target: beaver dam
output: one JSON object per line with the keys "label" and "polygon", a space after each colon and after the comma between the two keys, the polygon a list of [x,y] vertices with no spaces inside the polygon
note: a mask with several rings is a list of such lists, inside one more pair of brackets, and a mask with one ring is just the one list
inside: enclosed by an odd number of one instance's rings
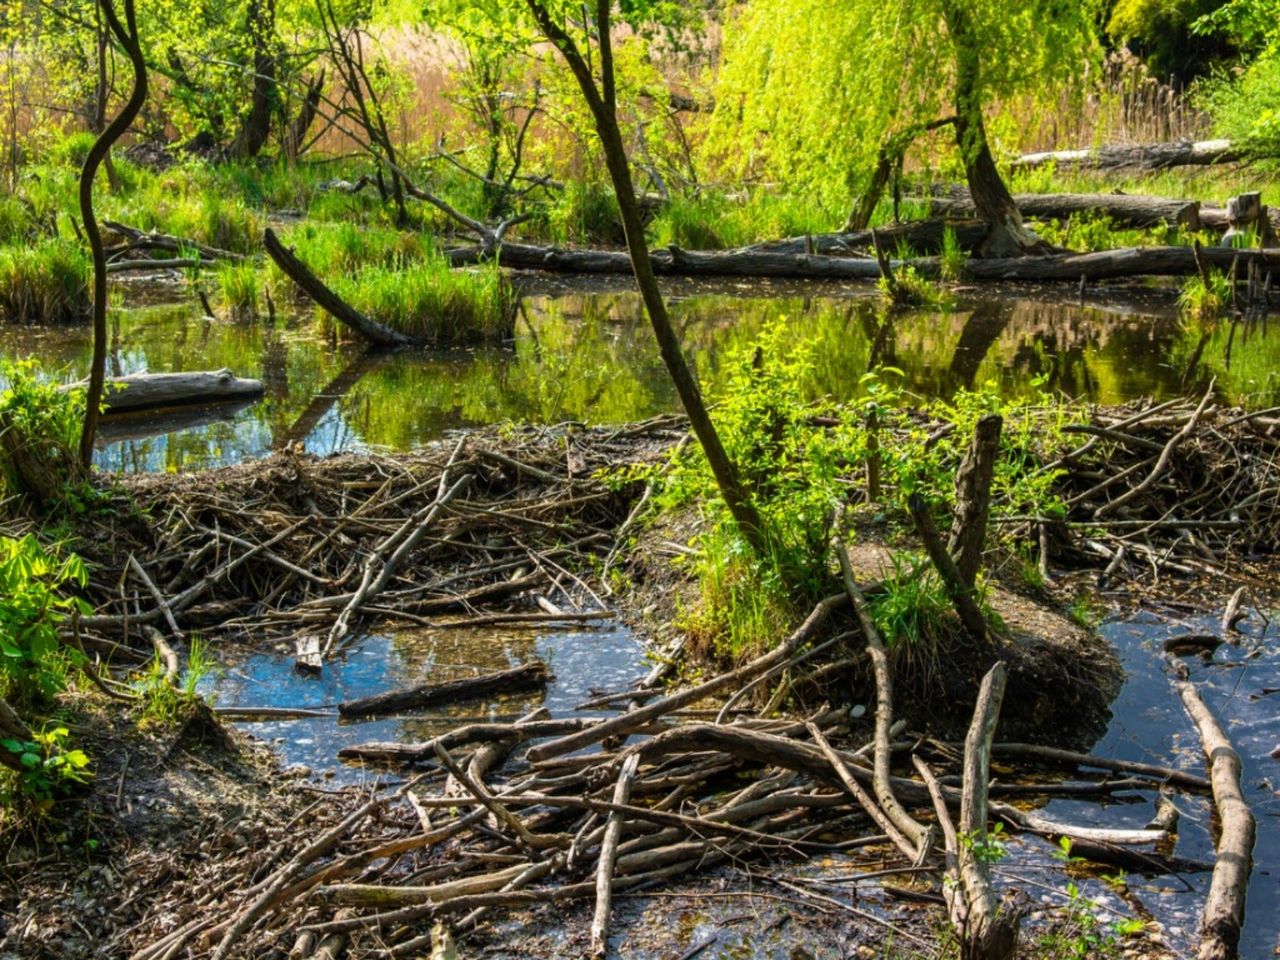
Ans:
{"label": "beaver dam", "polygon": [[[113,508],[86,522],[79,544],[92,569],[84,592],[94,611],[67,624],[106,693],[131,696],[121,679],[155,656],[175,681],[195,635],[229,664],[215,688],[245,687],[220,714],[283,737],[282,753],[333,767],[332,747],[299,751],[289,741],[341,739],[342,787],[326,787],[236,747],[202,705],[159,741],[107,749],[96,788],[78,802],[85,822],[127,811],[152,825],[112,839],[108,856],[51,853],[39,837],[18,842],[6,868],[24,893],[6,895],[7,941],[24,955],[275,957],[584,955],[614,945],[634,956],[827,955],[857,947],[936,957],[957,939],[981,957],[1090,930],[1112,947],[1154,956],[1220,949],[1239,940],[1256,956],[1272,944],[1276,886],[1265,874],[1247,886],[1255,820],[1276,814],[1274,788],[1255,789],[1274,724],[1265,709],[1280,680],[1266,619],[1269,557],[1280,537],[1280,417],[1215,404],[1211,390],[1202,399],[1101,408],[1049,431],[1050,409],[981,417],[972,439],[920,414],[881,427],[882,450],[909,433],[957,450],[953,511],[904,494],[899,511],[863,461],[839,465],[846,498],[832,517],[817,591],[774,642],[732,658],[689,625],[698,597],[687,568],[672,568],[707,524],[694,508],[653,518],[662,478],[688,453],[686,422],[672,415],[610,428],[569,425],[455,433],[409,454],[317,457],[292,449],[258,462],[193,475],[137,475],[121,482]],[[1002,512],[992,496],[1001,433],[1058,438],[1059,446],[1022,444],[1066,510],[1051,516]],[[928,572],[943,599],[930,656],[880,629],[871,613],[911,575]],[[1136,619],[1098,634],[1064,611],[1075,585],[1122,597]],[[436,638],[425,669],[369,639],[414,635]],[[324,686],[372,650],[380,689]],[[255,689],[282,693],[307,686],[337,692],[309,702],[253,700]],[[849,411],[805,414],[814,436],[845,429]],[[630,629],[654,638],[651,667],[627,656]],[[254,688],[266,653],[282,658],[274,682]],[[1277,863],[1275,840],[1263,826],[1258,865]],[[65,856],[88,856],[86,871],[68,887]],[[1127,628],[1156,649],[1110,645]],[[449,663],[449,635],[473,637]],[[607,660],[613,672],[566,677]],[[1127,670],[1145,683],[1119,695]]]}

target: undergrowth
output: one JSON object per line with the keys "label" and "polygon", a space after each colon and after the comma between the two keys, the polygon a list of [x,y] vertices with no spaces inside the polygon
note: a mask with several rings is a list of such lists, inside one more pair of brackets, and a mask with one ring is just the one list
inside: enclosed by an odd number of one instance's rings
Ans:
{"label": "undergrowth", "polygon": [[[746,544],[724,505],[701,450],[693,447],[660,470],[650,470],[656,512],[696,506],[704,516],[706,530],[692,545],[697,553],[688,559],[701,587],[698,609],[686,611],[682,626],[704,653],[718,661],[745,659],[779,640],[816,599],[839,589],[829,550],[837,508],[886,527],[887,536],[911,528],[905,501],[914,491],[923,494],[942,518],[954,507],[954,474],[979,420],[990,412],[1003,414],[1005,425],[992,488],[994,515],[1064,515],[1065,506],[1053,490],[1058,470],[1044,468],[1045,452],[1065,443],[1063,429],[1072,416],[1072,407],[1044,394],[1002,402],[993,382],[945,401],[924,402],[901,391],[901,373],[888,368],[864,377],[862,404],[811,403],[800,388],[814,364],[814,348],[779,321],[766,328],[756,343],[731,355],[713,414],[724,446],[762,517],[766,548],[758,555]],[[903,656],[915,659],[922,673],[932,673],[950,605],[927,565],[900,559],[887,591],[875,600],[874,612],[888,643],[904,645]],[[864,478],[870,459],[879,467],[879,501],[870,503]],[[820,427],[812,419],[818,411],[826,414]]]}

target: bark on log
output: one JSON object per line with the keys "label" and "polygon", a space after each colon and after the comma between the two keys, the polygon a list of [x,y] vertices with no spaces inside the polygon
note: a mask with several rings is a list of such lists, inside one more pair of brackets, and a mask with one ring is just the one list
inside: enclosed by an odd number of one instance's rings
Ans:
{"label": "bark on log", "polygon": [[367,317],[346,303],[314,274],[287,248],[283,246],[272,229],[268,227],[264,233],[264,245],[268,254],[281,270],[319,306],[338,320],[355,330],[376,346],[395,348],[406,346],[413,342],[411,338],[387,327]]}
{"label": "bark on log", "polygon": [[169,373],[140,373],[110,379],[107,383],[104,400],[105,414],[132,412],[166,407],[237,400],[261,396],[265,390],[261,380],[236,377],[232,371],[226,368],[215,371],[200,371]]}
{"label": "bark on log", "polygon": [[[968,281],[1066,281],[1078,283],[1083,276],[1088,281],[1155,275],[1188,276],[1199,272],[1190,247],[1165,246],[1120,249],[1081,254],[1055,254],[968,260],[962,275]],[[712,276],[844,280],[878,280],[881,273],[875,259],[756,251],[747,248],[725,251],[689,251],[670,247],[651,256],[654,273],[671,276]],[[497,251],[500,265],[513,268],[589,274],[629,274],[631,264],[625,252],[604,250],[573,250],[506,243]],[[1213,247],[1201,251],[1206,263],[1226,272],[1238,256],[1240,269],[1245,269],[1254,261],[1263,272],[1280,269],[1280,250],[1236,250]],[[928,279],[940,276],[937,259],[922,258],[909,261],[890,261],[895,272],[908,264]],[[456,266],[478,262],[486,256],[482,247],[466,247],[449,252],[449,260]]]}
{"label": "bark on log", "polygon": [[1042,152],[1027,154],[1015,159],[1010,166],[1015,170],[1031,169],[1050,164],[1065,168],[1110,169],[1124,168],[1159,169],[1180,166],[1195,166],[1234,162],[1244,159],[1246,155],[1228,139],[1139,145],[1109,145],[1098,148]]}
{"label": "bark on log", "polygon": [[[1226,207],[1205,204],[1196,200],[1113,193],[1069,193],[1065,194],[1019,194],[1014,197],[1025,216],[1044,219],[1064,219],[1080,213],[1095,213],[1107,216],[1116,226],[1142,228],[1165,224],[1171,226],[1185,226],[1191,230],[1207,230],[1222,234],[1231,229],[1230,210]],[[945,217],[961,217],[973,215],[974,207],[966,189],[962,187],[953,187],[943,196],[930,198],[932,213]],[[1280,229],[1280,209],[1266,207],[1266,214],[1274,231]]]}
{"label": "bark on log", "polygon": [[[1082,213],[1097,213],[1107,216],[1118,226],[1145,228],[1158,225],[1185,226],[1191,230],[1199,230],[1202,224],[1200,217],[1201,205],[1199,201],[1121,194],[1016,194],[1014,200],[1025,217],[1063,219]],[[962,217],[973,215],[976,209],[966,189],[959,188],[949,196],[931,199],[931,210],[934,215]]]}
{"label": "bark on log", "polygon": [[[922,254],[936,254],[942,250],[945,233],[948,229],[952,230],[961,249],[972,250],[981,244],[987,233],[987,226],[980,220],[972,219],[972,205],[963,219],[932,218],[877,227],[874,232],[883,244],[893,249],[903,242]],[[802,236],[753,244],[739,250],[752,253],[811,254],[838,256],[871,249],[873,245],[873,231],[869,230],[854,231]]]}
{"label": "bark on log", "polygon": [[1245,902],[1251,871],[1256,824],[1241,790],[1242,762],[1215,717],[1202,701],[1192,684],[1186,680],[1178,682],[1177,687],[1184,705],[1198,729],[1207,761],[1220,828],[1216,849],[1216,861],[1201,918],[1197,960],[1234,960],[1238,955],[1239,940],[1245,917]]}
{"label": "bark on log", "polygon": [[495,693],[539,689],[545,685],[550,675],[544,663],[536,661],[509,670],[437,684],[422,685],[340,703],[338,709],[340,716],[348,718],[381,714],[482,697]]}

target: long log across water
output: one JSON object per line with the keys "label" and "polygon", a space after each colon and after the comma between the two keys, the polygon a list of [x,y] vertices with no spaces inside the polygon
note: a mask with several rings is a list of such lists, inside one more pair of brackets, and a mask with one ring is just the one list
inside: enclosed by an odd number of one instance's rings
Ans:
{"label": "long log across water", "polygon": [[1100,169],[1161,169],[1179,166],[1199,166],[1240,161],[1246,158],[1244,153],[1228,139],[1136,145],[1108,145],[1096,148],[1029,153],[1017,158],[1011,164],[1013,169],[1031,169],[1051,164],[1061,167]]}
{"label": "long log across water", "polygon": [[[963,267],[963,278],[972,281],[1088,281],[1146,276],[1188,276],[1199,272],[1191,247],[1164,246],[1120,249],[1081,254],[1076,253],[969,261]],[[761,252],[750,248],[722,251],[691,251],[670,247],[652,254],[655,273],[672,276],[729,276],[767,278],[849,280],[875,280],[881,275],[875,259],[796,253]],[[629,274],[632,268],[626,251],[598,250],[577,250],[506,243],[498,251],[499,263],[504,267],[588,274]],[[1280,269],[1280,250],[1243,250],[1210,247],[1201,251],[1206,264],[1226,272],[1237,258],[1240,271],[1254,261],[1264,271]],[[936,258],[919,258],[907,261],[890,261],[895,272],[909,265],[926,277],[938,277],[939,264]],[[456,265],[475,263],[485,255],[479,247],[452,251],[449,259]]]}

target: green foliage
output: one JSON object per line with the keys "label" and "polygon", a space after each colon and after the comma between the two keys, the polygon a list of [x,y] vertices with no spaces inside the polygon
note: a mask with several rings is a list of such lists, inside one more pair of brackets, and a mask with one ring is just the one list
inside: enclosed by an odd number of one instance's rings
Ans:
{"label": "green foliage", "polygon": [[869,613],[896,659],[905,665],[910,664],[918,675],[932,676],[940,665],[935,648],[952,609],[941,580],[926,559],[894,552],[890,558],[892,570],[884,580],[884,591],[868,598]]}
{"label": "green foliage", "polygon": [[[704,152],[730,174],[787,183],[792,190],[809,191],[830,209],[842,209],[868,184],[882,144],[908,130],[955,111],[954,82],[960,63],[975,69],[978,105],[1023,94],[1057,97],[1091,72],[1082,66],[1097,59],[1096,27],[1101,3],[1058,4],[1043,0],[1011,6],[991,0],[946,3],[924,0],[903,5],[846,0],[834,4],[813,0],[782,4],[760,0],[743,5],[724,31],[723,66],[716,80],[715,105]],[[968,35],[955,36],[942,27],[946,20],[968,21]]]}
{"label": "green foliage", "polygon": [[1273,0],[1230,0],[1194,23],[1194,29],[1204,35],[1225,37],[1247,54],[1240,69],[1220,72],[1200,89],[1199,101],[1213,116],[1216,132],[1259,157],[1274,158],[1280,155],[1280,21]]}
{"label": "green foliage", "polygon": [[[805,604],[832,586],[827,560],[833,508],[857,495],[867,458],[878,458],[883,489],[881,508],[886,516],[906,520],[906,495],[918,490],[943,510],[954,503],[954,472],[982,415],[999,411],[1007,423],[993,481],[993,514],[1063,514],[1066,509],[1053,490],[1057,471],[1042,469],[1043,453],[1060,445],[1071,408],[1039,394],[1028,399],[1001,402],[992,383],[973,393],[962,391],[949,403],[934,401],[920,418],[896,384],[896,370],[868,375],[863,383],[867,407],[838,409],[835,425],[815,430],[802,385],[809,380],[815,360],[812,342],[798,341],[782,320],[766,327],[757,341],[729,352],[716,395],[715,419],[721,438],[766,525],[766,555],[752,558],[725,509],[701,452],[694,448],[653,480],[657,486],[656,506],[664,511],[694,502],[702,505],[711,527],[698,543],[695,567],[702,586],[702,607],[687,626],[723,658],[746,655],[773,641]],[[926,677],[937,670],[937,643],[951,604],[924,563],[911,568],[899,557],[887,592],[872,600],[872,614],[904,662]],[[870,445],[864,414],[870,410],[876,414],[878,450]],[[936,430],[938,420],[950,429]]]}
{"label": "green foliage", "polygon": [[[81,509],[94,494],[85,482],[78,452],[78,445],[84,417],[85,392],[81,389],[60,390],[56,382],[39,378],[35,360],[30,358],[17,363],[0,362],[0,381],[6,385],[0,393],[0,429],[12,432],[0,447],[13,445],[38,464],[42,472],[62,481],[64,505],[74,511]],[[27,493],[24,476],[9,456],[0,453],[0,492],[15,494]],[[34,491],[40,497],[44,491]]]}
{"label": "green foliage", "polygon": [[7,697],[12,693],[22,702],[47,703],[66,687],[68,671],[76,662],[77,653],[61,644],[58,633],[59,626],[72,616],[91,612],[83,600],[67,593],[69,589],[85,586],[87,575],[83,562],[74,554],[62,555],[58,547],[44,548],[31,534],[19,538],[0,537],[0,611],[0,696]]}
{"label": "green foliage", "polygon": [[569,182],[544,214],[546,228],[551,239],[556,243],[588,245],[620,245],[626,242],[616,198],[611,188],[595,183],[575,180]]}
{"label": "green foliage", "polygon": [[1216,57],[1226,52],[1222,46],[1197,33],[1193,26],[1200,18],[1223,6],[1223,0],[1118,0],[1112,9],[1105,29],[1112,39],[1128,45],[1143,58],[1152,75],[1162,80],[1172,77],[1181,85],[1207,70]]}
{"label": "green foliage", "polygon": [[782,238],[830,231],[832,224],[832,217],[812,201],[802,196],[760,190],[752,191],[741,198],[732,198],[724,194],[704,190],[693,196],[674,196],[660,208],[648,231],[655,248],[672,244],[688,249],[727,249]]}
{"label": "green foliage", "polygon": [[12,323],[75,323],[87,320],[91,306],[89,292],[91,264],[82,244],[51,236],[33,243],[0,247],[0,321]]}
{"label": "green foliage", "polygon": [[81,749],[67,749],[68,729],[64,726],[55,726],[35,734],[31,741],[0,740],[0,747],[16,755],[23,770],[17,774],[15,787],[0,793],[4,805],[12,805],[16,800],[38,813],[46,812],[56,798],[63,796],[92,778],[89,758]]}
{"label": "green foliage", "polygon": [[981,829],[959,835],[958,839],[961,845],[970,851],[975,860],[989,864],[999,862],[1008,855],[1007,840],[1003,831],[1003,823],[996,822],[990,830]]}
{"label": "green foliage", "polygon": [[1142,932],[1146,927],[1140,919],[1120,919],[1108,922],[1100,919],[1098,908],[1081,890],[1077,883],[1069,881],[1066,888],[1067,902],[1061,913],[1060,921],[1053,929],[1039,937],[1037,956],[1042,956],[1049,960],[1114,960],[1127,955],[1123,938]]}

